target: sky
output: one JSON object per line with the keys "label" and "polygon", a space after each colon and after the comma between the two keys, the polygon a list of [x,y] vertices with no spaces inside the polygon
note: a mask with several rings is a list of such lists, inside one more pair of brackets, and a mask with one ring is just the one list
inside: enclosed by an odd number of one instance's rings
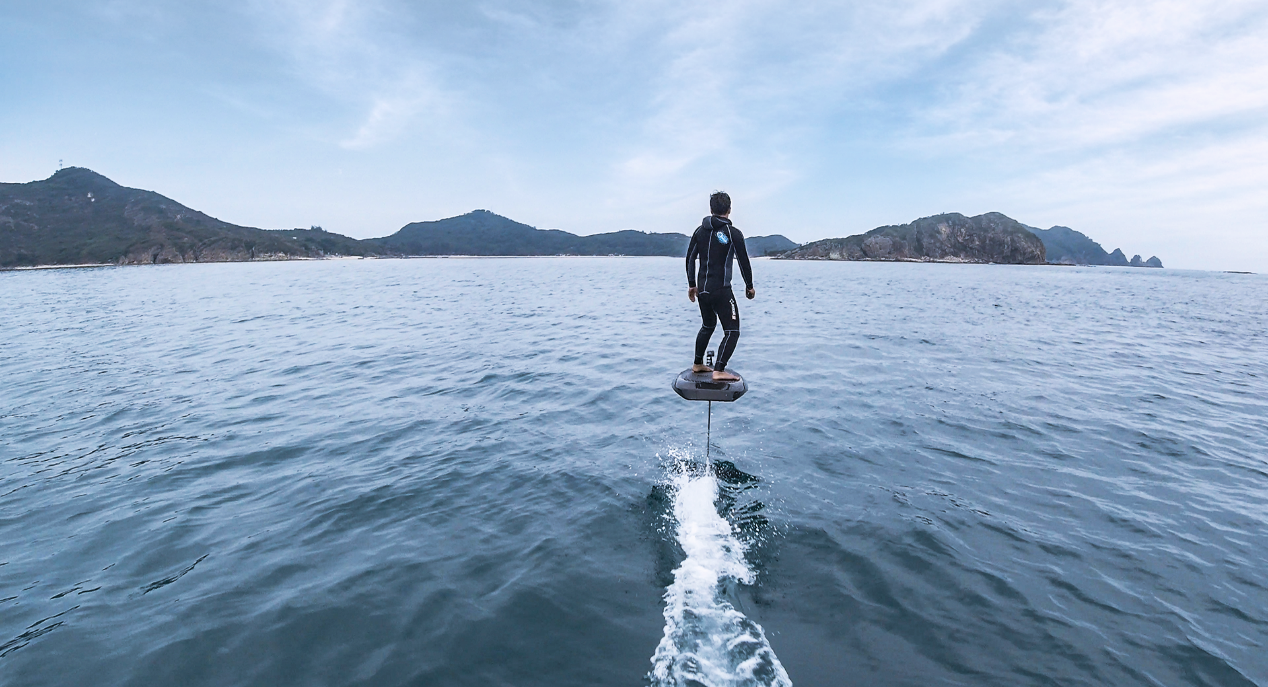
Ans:
{"label": "sky", "polygon": [[228,222],[271,229],[314,226],[360,238],[388,235],[409,222],[443,218],[482,208],[537,227],[587,234],[625,229],[689,233],[706,213],[709,192],[726,189],[734,199],[732,219],[748,235],[782,234],[798,242],[848,235],[944,212],[1001,212],[1032,227],[1069,226],[1130,255],[1159,256],[1168,267],[1268,272],[1268,4],[1262,0],[862,0],[843,2],[643,0],[477,1],[323,0],[4,0],[0,10],[0,182],[46,179],[60,164],[90,168],[124,185],[152,190]]}

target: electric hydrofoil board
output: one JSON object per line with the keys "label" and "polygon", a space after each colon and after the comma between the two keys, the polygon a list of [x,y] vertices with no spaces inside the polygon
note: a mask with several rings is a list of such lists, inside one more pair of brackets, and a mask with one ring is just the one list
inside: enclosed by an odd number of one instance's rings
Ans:
{"label": "electric hydrofoil board", "polygon": [[713,381],[711,372],[693,373],[689,367],[677,376],[673,384],[673,388],[678,395],[687,400],[732,402],[742,396],[747,390],[745,381],[739,374],[731,370],[727,371],[741,378],[737,381],[726,382],[720,381]]}
{"label": "electric hydrofoil board", "polygon": [[[706,449],[706,469],[711,469],[710,455],[711,451],[711,421],[713,401],[732,402],[746,393],[747,387],[741,375],[733,371],[727,371],[740,379],[733,381],[713,381],[712,372],[695,373],[690,367],[677,376],[672,385],[675,392],[684,399],[696,401],[708,401]],[[707,354],[707,365],[712,367],[714,355],[710,350]]]}

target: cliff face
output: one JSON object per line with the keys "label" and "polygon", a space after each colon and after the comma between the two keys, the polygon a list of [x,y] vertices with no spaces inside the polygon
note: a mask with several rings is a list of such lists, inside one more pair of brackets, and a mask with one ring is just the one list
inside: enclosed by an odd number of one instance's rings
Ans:
{"label": "cliff face", "polygon": [[157,193],[124,187],[85,168],[66,168],[46,180],[20,184],[0,184],[0,267],[69,264],[132,264],[266,260],[318,257],[331,254],[331,247],[340,254],[364,255],[367,249],[354,239],[318,231],[275,232],[229,224],[184,206]]}
{"label": "cliff face", "polygon": [[811,259],[962,262],[968,263],[1043,264],[1046,259],[1045,247],[1042,241],[1018,222],[999,213],[989,213],[969,218],[957,212],[919,219],[909,224],[881,227],[860,235],[814,242],[783,254],[784,259]]}

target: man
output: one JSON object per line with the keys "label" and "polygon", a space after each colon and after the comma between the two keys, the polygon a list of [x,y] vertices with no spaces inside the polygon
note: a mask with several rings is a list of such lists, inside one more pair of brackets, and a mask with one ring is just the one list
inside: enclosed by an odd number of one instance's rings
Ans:
{"label": "man", "polygon": [[[732,225],[729,219],[731,200],[726,192],[716,192],[710,196],[711,215],[703,219],[701,225],[692,236],[686,256],[686,269],[689,286],[688,296],[691,301],[699,301],[703,324],[697,336],[692,371],[696,373],[712,372],[713,381],[738,381],[739,377],[725,370],[739,337],[739,317],[737,303],[731,287],[732,261],[738,259],[748,299],[756,298],[751,268],[742,233]],[[704,364],[704,355],[710,339],[720,319],[724,332],[719,348],[715,367],[711,368]],[[698,256],[701,261],[697,272],[695,265]]]}

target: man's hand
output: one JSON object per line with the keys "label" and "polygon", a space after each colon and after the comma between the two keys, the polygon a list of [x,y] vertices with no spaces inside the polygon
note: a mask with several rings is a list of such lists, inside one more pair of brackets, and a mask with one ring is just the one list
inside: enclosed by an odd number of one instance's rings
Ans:
{"label": "man's hand", "polygon": [[755,298],[755,287],[750,286],[746,288],[745,294],[747,298],[751,300]]}
{"label": "man's hand", "polygon": [[697,294],[697,287],[689,287],[688,292],[688,297],[691,302],[696,302]]}

